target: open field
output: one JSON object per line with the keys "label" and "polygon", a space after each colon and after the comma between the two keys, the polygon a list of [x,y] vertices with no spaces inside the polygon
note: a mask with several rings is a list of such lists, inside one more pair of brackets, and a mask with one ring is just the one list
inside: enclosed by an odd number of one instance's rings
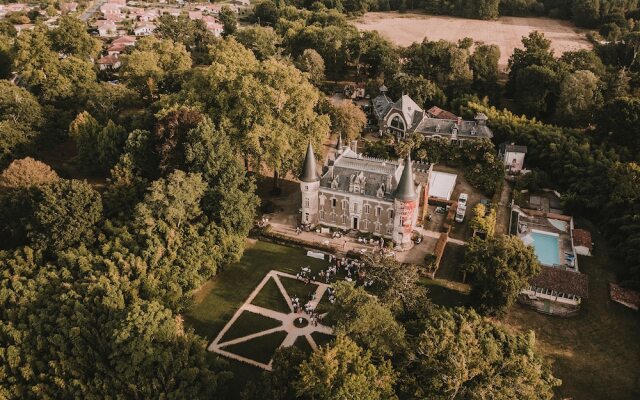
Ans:
{"label": "open field", "polygon": [[420,42],[426,37],[430,40],[439,40],[456,41],[465,37],[472,37],[474,41],[486,44],[495,44],[499,46],[501,52],[500,65],[505,68],[514,48],[522,47],[521,38],[536,30],[544,33],[547,38],[552,40],[552,46],[557,56],[567,51],[589,48],[591,47],[585,36],[586,31],[578,28],[566,21],[544,18],[501,17],[497,20],[488,21],[467,19],[445,16],[434,16],[416,13],[378,12],[371,12],[354,21],[354,25],[361,30],[371,31],[376,30],[386,38],[401,46],[408,46],[414,42]]}

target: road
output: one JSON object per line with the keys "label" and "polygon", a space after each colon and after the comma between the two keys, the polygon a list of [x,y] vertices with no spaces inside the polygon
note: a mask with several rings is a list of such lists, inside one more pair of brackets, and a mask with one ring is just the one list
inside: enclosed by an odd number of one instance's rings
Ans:
{"label": "road", "polygon": [[107,0],[95,0],[92,5],[91,5],[81,14],[80,18],[81,20],[86,22],[89,18],[96,13],[102,4],[106,3]]}

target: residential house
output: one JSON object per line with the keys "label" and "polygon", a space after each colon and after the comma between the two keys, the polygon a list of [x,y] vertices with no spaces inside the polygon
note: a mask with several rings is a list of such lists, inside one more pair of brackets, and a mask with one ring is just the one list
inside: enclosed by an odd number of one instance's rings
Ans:
{"label": "residential house", "polygon": [[474,121],[465,121],[460,118],[454,119],[444,119],[431,117],[407,95],[402,95],[398,101],[394,102],[386,95],[387,89],[384,85],[380,88],[381,94],[372,100],[372,107],[374,115],[378,121],[380,135],[386,133],[394,135],[399,139],[405,139],[415,133],[421,134],[428,138],[444,138],[449,140],[453,143],[460,144],[466,140],[488,139],[492,138],[493,134],[486,124],[488,118],[483,113],[479,113],[475,116]]}
{"label": "residential house", "polygon": [[96,63],[101,71],[108,70],[113,70],[118,69],[121,65],[118,55],[110,55],[112,54],[101,57]]}
{"label": "residential house", "polygon": [[615,283],[611,282],[609,286],[610,297],[613,301],[623,305],[636,311],[640,310],[640,292],[627,288],[625,288]]}
{"label": "residential house", "polygon": [[137,36],[146,36],[150,35],[155,31],[156,27],[157,26],[151,23],[142,23],[140,24],[134,28],[134,34]]}
{"label": "residential house", "polygon": [[111,20],[115,20],[111,18],[122,18],[122,13],[121,11],[122,5],[113,3],[109,2],[111,3],[106,3],[101,5],[100,7],[100,11],[106,19]]}
{"label": "residential house", "polygon": [[111,43],[111,45],[118,45],[122,44],[126,46],[134,46],[137,40],[138,39],[134,36],[128,35],[124,35],[114,39]]}
{"label": "residential house", "polygon": [[209,30],[214,36],[219,37],[222,35],[224,28],[222,24],[218,22],[216,18],[209,16],[205,16],[201,18],[203,19],[201,20],[205,23],[207,30]]}
{"label": "residential house", "polygon": [[525,156],[527,152],[527,147],[522,145],[516,145],[513,143],[504,143],[499,146],[499,155],[503,160],[505,167],[509,173],[518,173],[524,170],[524,164]]}
{"label": "residential house", "polygon": [[113,21],[101,20],[97,20],[96,23],[99,36],[104,37],[113,37],[117,35],[117,28],[114,22]]}
{"label": "residential house", "polygon": [[60,10],[63,14],[76,12],[77,11],[78,3],[76,2],[61,2],[60,5]]}

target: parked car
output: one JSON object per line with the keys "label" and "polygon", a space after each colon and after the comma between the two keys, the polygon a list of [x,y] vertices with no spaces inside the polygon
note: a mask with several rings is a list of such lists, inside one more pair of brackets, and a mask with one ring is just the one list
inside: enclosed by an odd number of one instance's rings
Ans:
{"label": "parked car", "polygon": [[458,202],[458,206],[463,205],[466,207],[467,202],[468,198],[468,194],[464,193],[462,193],[459,195]]}
{"label": "parked car", "polygon": [[459,204],[457,209],[456,212],[455,221],[459,223],[463,222],[466,212],[466,206],[462,204]]}

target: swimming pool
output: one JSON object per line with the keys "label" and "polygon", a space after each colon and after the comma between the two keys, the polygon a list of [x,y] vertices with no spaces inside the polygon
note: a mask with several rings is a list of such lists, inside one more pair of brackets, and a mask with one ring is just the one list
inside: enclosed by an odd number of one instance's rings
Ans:
{"label": "swimming pool", "polygon": [[551,234],[538,231],[532,230],[531,235],[533,242],[535,253],[541,264],[551,266],[560,264],[559,239],[558,235]]}

